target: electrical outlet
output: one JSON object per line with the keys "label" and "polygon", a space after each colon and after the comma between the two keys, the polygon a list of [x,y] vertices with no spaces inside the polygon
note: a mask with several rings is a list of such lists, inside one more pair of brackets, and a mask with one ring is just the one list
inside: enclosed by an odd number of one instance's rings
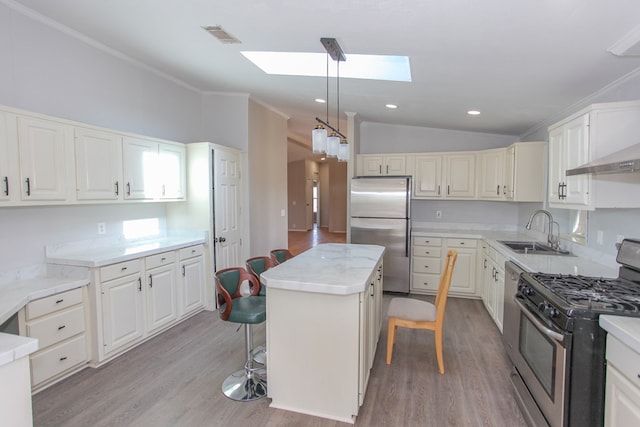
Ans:
{"label": "electrical outlet", "polygon": [[438,218],[438,219],[442,217],[442,213],[439,209],[437,212],[436,210],[436,218]]}
{"label": "electrical outlet", "polygon": [[102,234],[100,235],[106,234],[106,223],[99,223],[97,224],[98,230],[98,234]]}

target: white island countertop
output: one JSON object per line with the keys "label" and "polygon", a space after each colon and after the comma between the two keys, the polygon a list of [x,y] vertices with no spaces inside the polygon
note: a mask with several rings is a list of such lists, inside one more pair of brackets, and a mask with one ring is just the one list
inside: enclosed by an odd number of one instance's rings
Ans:
{"label": "white island countertop", "polygon": [[603,315],[599,317],[599,324],[602,328],[632,349],[636,352],[640,354],[640,318],[634,317],[607,315]]}
{"label": "white island countertop", "polygon": [[371,272],[383,255],[385,247],[376,245],[346,244],[320,244],[292,258],[281,264],[266,271],[261,274],[261,282],[268,288],[339,295],[347,295],[365,291]]}

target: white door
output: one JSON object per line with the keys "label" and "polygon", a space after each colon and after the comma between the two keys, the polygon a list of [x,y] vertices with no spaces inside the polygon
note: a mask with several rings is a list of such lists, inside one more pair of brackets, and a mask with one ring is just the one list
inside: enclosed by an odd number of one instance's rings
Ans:
{"label": "white door", "polygon": [[503,181],[505,149],[499,149],[497,150],[488,150],[479,153],[478,158],[479,163],[478,186],[478,197],[485,199],[503,199]]}
{"label": "white door", "polygon": [[475,167],[475,154],[452,154],[446,156],[446,189],[442,189],[446,197],[457,198],[455,197],[468,198],[473,198],[476,194],[476,190],[475,186],[476,182]]}
{"label": "white door", "polygon": [[67,136],[66,127],[62,124],[56,122],[28,117],[18,117],[18,132],[22,194],[22,200],[67,200],[66,168],[72,166],[66,164]]}
{"label": "white door", "polygon": [[122,161],[122,137],[115,134],[84,128],[75,128],[76,174],[76,186],[77,200],[115,200],[122,199],[122,172],[123,168]]}
{"label": "white door", "polygon": [[306,182],[306,192],[305,190],[306,200],[305,212],[306,220],[306,230],[313,230],[313,222],[314,214],[313,210],[314,202],[313,192],[314,188],[314,181],[307,179]]}
{"label": "white door", "polygon": [[241,222],[240,159],[239,154],[217,148],[214,152],[214,198],[215,208],[214,231],[215,239],[214,243],[216,271],[229,267],[245,265],[241,258]]}

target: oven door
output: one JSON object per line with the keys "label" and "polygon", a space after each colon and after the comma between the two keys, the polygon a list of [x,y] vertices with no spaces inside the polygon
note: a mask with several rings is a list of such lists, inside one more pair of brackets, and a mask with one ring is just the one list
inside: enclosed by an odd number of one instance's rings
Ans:
{"label": "oven door", "polygon": [[[570,333],[553,329],[542,320],[534,309],[527,307],[526,302],[520,298],[514,297],[515,303],[519,310],[519,314],[516,319],[518,334],[517,351],[513,352],[513,363],[531,396],[519,396],[522,402],[530,402],[532,397],[544,417],[551,426],[562,426],[565,419],[565,384],[571,337]],[[526,408],[533,413],[539,410],[535,408]],[[516,388],[518,394],[522,392]]]}

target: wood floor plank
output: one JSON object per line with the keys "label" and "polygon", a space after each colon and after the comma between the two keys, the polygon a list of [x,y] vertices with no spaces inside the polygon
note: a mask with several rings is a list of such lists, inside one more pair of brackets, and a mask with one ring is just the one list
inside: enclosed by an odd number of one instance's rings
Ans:
{"label": "wood floor plank", "polygon": [[[215,312],[203,312],[134,349],[99,369],[89,368],[35,395],[33,401],[35,426],[264,426],[268,427],[297,426],[338,427],[346,424],[268,407],[269,399],[246,403],[231,401],[222,394],[220,386],[227,375],[243,366],[243,330],[220,320]],[[392,365],[385,365],[386,321],[380,338],[365,399],[355,426],[525,426],[512,394],[508,379],[509,368],[498,331],[479,300],[449,298],[444,330],[445,375],[438,374],[433,334],[426,331],[399,329]],[[264,326],[255,327],[256,344],[264,342]],[[391,297],[385,294],[382,301],[385,312]]]}

